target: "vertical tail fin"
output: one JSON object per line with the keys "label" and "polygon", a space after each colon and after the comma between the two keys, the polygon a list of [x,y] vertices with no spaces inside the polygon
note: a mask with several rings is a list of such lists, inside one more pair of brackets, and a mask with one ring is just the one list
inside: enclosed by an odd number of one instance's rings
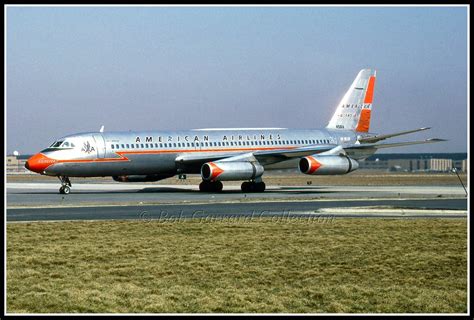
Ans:
{"label": "vertical tail fin", "polygon": [[376,71],[372,69],[362,69],[359,73],[346,93],[340,102],[336,110],[327,127],[331,129],[353,130],[360,132],[368,132],[369,130],[372,105],[376,75]]}

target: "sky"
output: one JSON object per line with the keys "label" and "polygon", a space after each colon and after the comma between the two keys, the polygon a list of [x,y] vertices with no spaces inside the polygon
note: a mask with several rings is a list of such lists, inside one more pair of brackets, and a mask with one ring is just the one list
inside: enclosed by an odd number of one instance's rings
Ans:
{"label": "sky", "polygon": [[48,146],[59,137],[70,134],[98,130],[104,125],[105,131],[162,130],[227,127],[252,127],[321,128],[326,126],[341,99],[361,68],[377,69],[370,132],[389,133],[428,126],[433,129],[392,140],[417,140],[432,137],[445,138],[450,142],[388,149],[383,152],[467,152],[468,121],[467,90],[467,7],[320,7],[208,7],[177,7],[147,6],[138,7],[30,6],[8,6],[6,18],[6,115],[7,153],[31,154]]}

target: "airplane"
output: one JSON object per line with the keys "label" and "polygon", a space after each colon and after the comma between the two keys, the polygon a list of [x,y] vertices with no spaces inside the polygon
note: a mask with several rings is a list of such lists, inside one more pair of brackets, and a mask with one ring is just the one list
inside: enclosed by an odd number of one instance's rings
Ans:
{"label": "airplane", "polygon": [[437,142],[447,140],[434,138],[418,141],[383,143],[378,142],[389,138],[430,129],[426,127],[389,134],[375,134],[369,132],[376,76],[376,70],[362,68],[338,105],[326,128],[320,129],[252,128],[201,129],[174,131],[104,132],[104,126],[98,131],[68,135],[57,140],[47,148],[34,155],[26,162],[25,167],[31,171],[44,175],[57,176],[61,182],[60,194],[69,194],[71,189],[70,177],[87,177],[110,176],[117,182],[152,182],[175,176],[185,177],[185,174],[200,174],[202,179],[198,190],[205,192],[220,192],[223,188],[222,181],[244,181],[241,186],[242,192],[263,192],[266,187],[262,177],[265,171],[279,169],[298,168],[301,173],[311,175],[335,175],[346,174],[358,169],[360,161],[375,153],[378,149]]}

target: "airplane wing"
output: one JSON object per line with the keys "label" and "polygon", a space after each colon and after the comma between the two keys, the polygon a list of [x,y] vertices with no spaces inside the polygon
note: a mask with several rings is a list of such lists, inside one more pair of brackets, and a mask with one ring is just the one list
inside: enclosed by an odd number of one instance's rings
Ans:
{"label": "airplane wing", "polygon": [[363,137],[362,137],[357,140],[361,143],[372,143],[387,139],[393,137],[407,134],[426,130],[431,129],[430,127],[424,127],[422,128],[399,132],[398,133],[379,135]]}
{"label": "airplane wing", "polygon": [[203,164],[207,162],[220,160],[223,161],[258,161],[261,165],[266,165],[279,162],[297,157],[301,157],[328,151],[334,149],[338,145],[330,144],[325,145],[312,145],[289,149],[264,150],[260,150],[252,152],[234,153],[206,154],[197,155],[195,154],[186,154],[180,155],[174,160],[179,164],[185,164],[194,165]]}
{"label": "airplane wing", "polygon": [[199,166],[207,162],[216,161],[257,161],[263,165],[267,165],[291,159],[325,152],[338,153],[346,153],[355,159],[364,158],[374,153],[378,149],[418,144],[422,144],[439,142],[447,140],[434,138],[420,141],[416,141],[392,143],[374,143],[356,144],[345,146],[339,146],[335,144],[317,145],[311,145],[289,149],[264,150],[260,150],[252,152],[232,153],[227,153],[213,154],[209,153],[205,154],[187,154],[179,155],[175,160],[178,165],[184,165]]}

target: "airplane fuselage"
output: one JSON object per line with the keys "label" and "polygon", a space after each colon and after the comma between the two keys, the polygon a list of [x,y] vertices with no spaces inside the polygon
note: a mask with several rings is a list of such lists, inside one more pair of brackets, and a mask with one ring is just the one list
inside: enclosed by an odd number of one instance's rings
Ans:
{"label": "airplane fuselage", "polygon": [[[82,177],[161,174],[170,176],[182,173],[199,173],[201,163],[180,165],[176,158],[187,154],[212,155],[217,157],[221,155],[230,156],[247,152],[254,152],[258,150],[288,150],[310,145],[329,145],[333,146],[353,144],[357,139],[357,134],[353,131],[323,129],[315,130],[298,130],[279,128],[257,129],[205,129],[174,131],[100,132],[83,133],[67,136],[57,140],[63,146],[56,147],[52,146],[40,152],[38,161],[30,160],[29,169],[42,174],[59,176]],[[265,170],[291,168],[296,168],[298,158],[264,166]],[[63,142],[69,142],[66,147]]]}

